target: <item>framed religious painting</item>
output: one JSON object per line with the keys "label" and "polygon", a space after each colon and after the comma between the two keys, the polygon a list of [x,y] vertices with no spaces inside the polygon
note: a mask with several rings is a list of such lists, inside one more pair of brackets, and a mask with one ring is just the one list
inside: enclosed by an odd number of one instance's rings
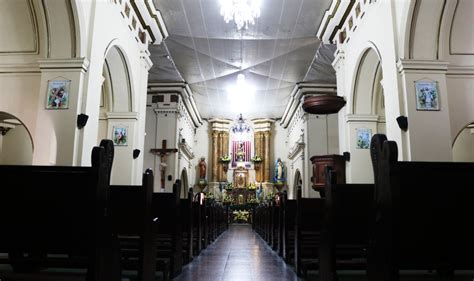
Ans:
{"label": "framed religious painting", "polygon": [[119,146],[127,146],[128,144],[128,131],[127,127],[115,126],[117,127],[113,127],[113,141],[114,145]]}
{"label": "framed religious painting", "polygon": [[69,96],[70,86],[71,80],[49,80],[47,86],[46,105],[46,109],[56,110],[57,109],[69,109]]}
{"label": "framed religious painting", "polygon": [[369,149],[370,145],[371,137],[372,137],[372,133],[371,129],[367,128],[357,128],[356,131],[356,148],[359,149]]}
{"label": "framed religious painting", "polygon": [[416,110],[423,111],[435,111],[440,110],[440,105],[439,96],[438,85],[437,81],[426,80],[420,81],[415,81],[416,108]]}

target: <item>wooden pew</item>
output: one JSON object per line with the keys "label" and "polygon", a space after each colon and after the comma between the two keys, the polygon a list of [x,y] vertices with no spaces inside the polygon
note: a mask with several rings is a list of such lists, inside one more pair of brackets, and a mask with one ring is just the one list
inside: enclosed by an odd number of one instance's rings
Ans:
{"label": "wooden pew", "polygon": [[[165,278],[174,277],[181,272],[183,263],[182,251],[183,247],[182,238],[182,225],[180,219],[180,184],[178,180],[173,186],[173,193],[153,193],[152,206],[152,216],[158,219],[158,229],[156,238],[157,252],[157,266],[163,269]],[[169,277],[166,271],[169,266],[170,270]]]}
{"label": "wooden pew", "polygon": [[92,151],[92,167],[36,166],[0,166],[0,176],[2,180],[2,188],[0,188],[0,217],[2,228],[0,232],[0,251],[9,253],[8,261],[16,272],[33,272],[37,269],[47,267],[76,268],[87,268],[87,281],[115,281],[120,280],[120,270],[118,252],[118,242],[110,226],[110,219],[107,213],[109,193],[108,170],[111,165],[110,155],[106,155],[104,147],[94,147]]}
{"label": "wooden pew", "polygon": [[[272,228],[271,230],[272,234],[271,245],[273,249],[274,250],[278,253],[280,249],[281,239],[281,225],[282,227],[281,219],[282,221],[281,212],[281,199],[277,202],[275,198],[272,202]],[[278,194],[279,198],[281,198],[281,194],[279,192]]]}
{"label": "wooden pew", "polygon": [[474,229],[471,224],[474,214],[474,205],[472,201],[474,197],[474,163],[430,162],[410,162],[398,161],[398,151],[396,143],[392,141],[387,141],[385,135],[374,135],[371,142],[371,153],[375,175],[375,205],[376,219],[373,233],[370,239],[373,243],[369,249],[369,269],[368,274],[369,280],[398,280],[399,269],[427,269],[436,270],[443,275],[452,276],[455,269],[474,269]]}
{"label": "wooden pew", "polygon": [[202,210],[201,203],[201,199],[202,193],[197,193],[194,198],[193,203],[192,201],[193,207],[193,251],[194,249],[193,255],[196,256],[200,253],[202,249],[203,231]]}
{"label": "wooden pew", "polygon": [[144,172],[141,186],[122,186],[116,185],[110,186],[110,211],[112,222],[113,231],[118,234],[120,244],[121,260],[122,268],[132,270],[137,270],[138,273],[137,280],[144,281],[150,281],[155,280],[156,262],[155,264],[156,250],[154,238],[156,235],[156,223],[153,222],[152,211],[153,177],[153,172],[149,169]]}
{"label": "wooden pew", "polygon": [[298,275],[306,275],[307,269],[318,269],[319,257],[320,235],[322,224],[324,199],[318,198],[302,198],[301,193],[301,187],[299,187],[297,192],[296,209],[296,218],[295,235],[294,266],[295,270]]}
{"label": "wooden pew", "polygon": [[193,221],[194,223],[193,214],[194,210],[193,205],[193,192],[192,188],[190,188],[187,195],[187,199],[180,199],[180,206],[181,210],[180,211],[182,227],[183,247],[183,264],[186,264],[192,261],[193,257],[194,234],[194,230]]}
{"label": "wooden pew", "polygon": [[324,216],[321,234],[320,258],[319,271],[320,280],[329,281],[333,281],[338,280],[337,276],[336,269],[343,269],[347,270],[356,269],[366,269],[367,263],[367,250],[369,243],[369,232],[374,218],[372,205],[374,193],[374,184],[337,184],[337,177],[336,172],[330,167],[326,167],[326,196],[324,200]]}
{"label": "wooden pew", "polygon": [[287,198],[287,193],[284,191],[282,199],[282,217],[283,215],[282,224],[282,256],[285,261],[290,264],[294,264],[295,235],[296,215],[296,200],[291,200]]}

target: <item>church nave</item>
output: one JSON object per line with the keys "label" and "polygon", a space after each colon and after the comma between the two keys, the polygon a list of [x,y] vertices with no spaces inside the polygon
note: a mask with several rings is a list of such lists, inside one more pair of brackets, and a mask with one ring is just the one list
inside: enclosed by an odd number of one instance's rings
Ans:
{"label": "church nave", "polygon": [[231,224],[228,230],[223,233],[216,241],[207,248],[196,258],[191,263],[184,267],[182,273],[173,280],[176,281],[205,281],[264,281],[268,280],[277,281],[290,281],[298,279],[292,268],[285,264],[283,260],[270,249],[266,244],[252,229],[251,225],[247,224]]}

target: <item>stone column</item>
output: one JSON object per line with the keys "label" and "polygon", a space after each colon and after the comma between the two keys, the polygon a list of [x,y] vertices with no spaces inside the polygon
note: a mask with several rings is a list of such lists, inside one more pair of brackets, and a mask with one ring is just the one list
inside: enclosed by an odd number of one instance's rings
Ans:
{"label": "stone column", "polygon": [[220,159],[224,154],[228,154],[228,146],[229,130],[230,120],[224,119],[210,119],[209,122],[211,126],[212,130],[212,153],[211,157],[212,161],[212,167],[211,182],[209,182],[209,190],[213,190],[218,187],[218,182],[224,179],[225,181],[226,176],[220,163]]}
{"label": "stone column", "polygon": [[270,131],[266,131],[263,133],[264,139],[264,154],[265,152],[264,161],[264,181],[266,182],[270,182]]}
{"label": "stone column", "polygon": [[[38,165],[62,165],[69,166],[81,164],[82,149],[87,157],[90,164],[90,158],[92,147],[83,147],[84,140],[82,137],[85,129],[93,128],[93,122],[89,122],[88,127],[79,130],[76,125],[77,114],[83,113],[82,108],[82,103],[84,96],[84,82],[89,66],[89,61],[85,58],[73,58],[71,59],[47,59],[38,61],[41,73],[41,83],[38,95],[38,99],[41,103],[37,116],[36,133],[33,135],[35,147],[33,158],[33,164]],[[52,81],[62,82],[65,83],[68,96],[68,101],[67,110],[45,110],[45,103]],[[95,129],[95,135],[94,143],[96,143],[97,133],[97,129]],[[100,100],[97,96],[97,106]],[[92,115],[89,111],[84,113]]]}
{"label": "stone column", "polygon": [[[259,155],[262,157],[263,157],[262,150],[262,133],[260,132],[256,132],[254,135],[254,141],[255,151],[255,155]],[[262,175],[263,167],[260,167],[259,169],[255,171],[256,173],[256,181],[258,182],[262,182]]]}
{"label": "stone column", "polygon": [[218,169],[219,161],[217,148],[218,148],[217,144],[218,136],[218,131],[213,131],[212,134],[212,161],[211,165],[212,169],[211,177],[211,181],[215,182],[217,181]]}
{"label": "stone column", "polygon": [[[391,103],[386,102],[386,112],[387,135],[392,138],[390,128],[396,128],[391,131],[397,131],[402,133],[406,140],[405,145],[407,149],[403,150],[403,144],[398,143],[399,151],[406,151],[406,160],[411,161],[452,161],[452,147],[451,116],[455,116],[455,114],[450,114],[448,100],[448,93],[446,76],[449,63],[441,61],[417,60],[400,60],[397,65],[400,75],[405,104],[406,115],[408,118],[408,130],[405,132],[400,130],[396,122],[396,115],[390,112],[398,112]],[[425,111],[417,107],[417,98],[416,83],[432,86],[438,92],[438,109]]]}
{"label": "stone column", "polygon": [[[222,151],[222,155],[227,154],[228,156],[229,152],[229,133],[227,132],[222,132],[222,145],[221,149]],[[227,171],[226,173],[222,167],[221,181],[226,181],[227,179]]]}

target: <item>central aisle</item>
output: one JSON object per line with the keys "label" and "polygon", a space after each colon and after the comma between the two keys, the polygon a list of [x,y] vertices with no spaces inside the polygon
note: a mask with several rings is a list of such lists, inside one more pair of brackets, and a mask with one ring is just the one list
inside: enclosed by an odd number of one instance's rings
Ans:
{"label": "central aisle", "polygon": [[173,280],[178,281],[196,281],[200,280],[213,281],[288,281],[299,280],[291,268],[286,265],[284,261],[269,248],[266,244],[252,229],[250,225],[244,224],[234,224],[213,243],[188,265],[183,268],[183,272]]}

